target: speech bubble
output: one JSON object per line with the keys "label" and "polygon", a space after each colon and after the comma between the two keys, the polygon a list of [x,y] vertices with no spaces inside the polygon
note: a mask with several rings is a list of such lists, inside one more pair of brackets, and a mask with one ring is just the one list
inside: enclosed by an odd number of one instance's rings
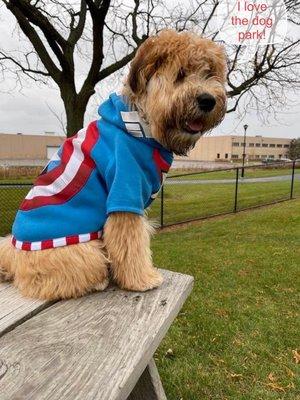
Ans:
{"label": "speech bubble", "polygon": [[287,33],[287,12],[285,4],[283,0],[221,0],[218,5],[216,14],[219,33],[219,38],[229,45],[238,45],[242,46],[241,55],[238,62],[244,62],[248,61],[253,57],[259,46],[265,46],[269,44],[283,43]]}

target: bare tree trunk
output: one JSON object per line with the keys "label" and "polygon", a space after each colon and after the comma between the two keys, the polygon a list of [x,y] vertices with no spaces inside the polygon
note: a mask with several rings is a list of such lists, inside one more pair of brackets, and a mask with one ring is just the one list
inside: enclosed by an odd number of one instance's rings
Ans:
{"label": "bare tree trunk", "polygon": [[66,123],[67,137],[70,137],[74,135],[83,127],[84,123],[84,117],[88,101],[93,92],[89,95],[83,96],[76,93],[75,87],[72,87],[72,85],[67,85],[62,88],[61,96],[64,104],[66,115]]}
{"label": "bare tree trunk", "polygon": [[70,137],[74,135],[83,127],[84,121],[85,107],[79,106],[78,107],[78,103],[75,99],[71,99],[65,102],[64,100],[65,111],[66,109],[67,127],[67,137]]}

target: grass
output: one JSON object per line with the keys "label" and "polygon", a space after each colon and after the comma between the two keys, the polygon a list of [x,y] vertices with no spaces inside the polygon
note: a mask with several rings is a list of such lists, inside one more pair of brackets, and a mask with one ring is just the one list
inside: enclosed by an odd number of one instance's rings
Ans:
{"label": "grass", "polygon": [[26,177],[10,178],[6,178],[0,179],[0,184],[17,184],[21,183],[32,184],[36,178],[37,177],[32,177],[28,176],[30,177]]}
{"label": "grass", "polygon": [[155,263],[167,269],[193,275],[195,279],[195,285],[191,296],[157,352],[156,359],[169,400],[300,400],[300,381],[299,366],[295,363],[293,350],[299,349],[300,320],[299,316],[300,258],[299,244],[300,240],[300,199],[267,208],[203,222],[185,228],[159,233],[152,242]]}
{"label": "grass", "polygon": [[22,201],[28,192],[30,187],[29,186],[21,187],[21,186],[17,188],[13,187],[9,188],[0,188],[0,236],[3,236],[11,232],[11,227],[16,213]]}
{"label": "grass", "polygon": [[[291,175],[292,171],[292,166],[290,165],[285,168],[271,168],[263,167],[249,168],[245,168],[245,178],[257,178],[277,176]],[[186,179],[190,180],[199,179],[204,180],[231,179],[235,179],[236,175],[236,170],[226,170],[228,171],[204,172],[200,172],[196,174],[183,177],[180,179]],[[174,176],[182,174],[195,173],[195,170],[188,170],[184,171],[172,170],[168,176]],[[241,166],[240,168],[240,176],[241,174]]]}
{"label": "grass", "polygon": [[[196,218],[200,218],[220,213],[228,213],[233,211],[234,203],[235,183],[223,184],[207,184],[205,185],[189,184],[187,180],[187,184],[178,185],[176,184],[169,184],[164,186],[164,224],[170,224]],[[290,181],[277,182],[244,183],[240,182],[238,194],[238,209],[242,209],[289,198],[290,192]],[[12,223],[16,212],[22,200],[29,190],[29,186],[4,188],[0,188],[0,237],[10,232]],[[149,211],[150,218],[159,220],[160,212],[160,199],[156,199]],[[300,196],[300,181],[298,178],[295,182],[294,196]],[[295,172],[299,173],[300,169]]]}
{"label": "grass", "polygon": [[[299,367],[294,362],[293,353],[299,346],[300,320],[299,316],[300,258],[299,244],[300,240],[300,199],[268,208],[207,221],[191,226],[157,234],[152,243],[155,263],[165,268],[194,275],[195,283],[193,293],[157,352],[156,357],[169,400],[300,400],[300,380]],[[179,186],[165,187],[166,217],[168,221],[181,220],[199,214],[231,209],[233,200],[233,185],[185,185]],[[289,192],[289,183],[285,182],[240,185],[240,206],[274,199],[274,195],[286,197]],[[29,188],[11,188],[0,190],[0,234],[8,233],[15,212]],[[300,181],[295,182],[295,194],[300,196]],[[159,201],[156,201],[151,213],[158,213]]]}
{"label": "grass", "polygon": [[[191,173],[195,175],[187,175],[180,179],[189,180],[195,180],[199,179],[203,180],[226,179],[235,179],[236,175],[235,170],[211,172],[207,171],[198,171],[194,169],[172,169],[168,175],[170,177],[177,175],[185,175]],[[291,175],[291,163],[285,168],[279,167],[275,168],[271,167],[267,167],[245,168],[245,178],[253,178],[268,177],[286,175]],[[6,178],[0,177],[0,183],[32,183],[36,178],[36,176],[27,176]],[[297,165],[298,173],[300,173],[300,166]]]}
{"label": "grass", "polygon": [[[223,184],[201,185],[194,184],[172,185],[169,184],[164,186],[164,222],[166,225],[195,218],[199,218],[219,213],[223,213],[232,212],[234,207],[235,183],[230,184]],[[242,209],[289,198],[290,194],[290,181],[279,182],[239,183],[238,200],[238,209]],[[160,198],[152,206],[149,215],[151,218],[158,219],[160,212]],[[300,180],[295,181],[295,187],[294,196],[300,196]]]}

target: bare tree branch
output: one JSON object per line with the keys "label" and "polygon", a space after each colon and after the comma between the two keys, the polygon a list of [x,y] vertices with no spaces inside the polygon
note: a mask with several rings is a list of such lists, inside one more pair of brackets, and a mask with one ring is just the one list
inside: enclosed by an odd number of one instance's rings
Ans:
{"label": "bare tree branch", "polygon": [[[123,68],[133,58],[138,47],[149,35],[154,34],[165,28],[174,28],[179,31],[192,30],[218,41],[219,32],[215,25],[216,14],[220,0],[190,0],[171,6],[159,0],[132,0],[132,4],[124,0],[82,0],[75,2],[68,0],[0,0],[16,19],[22,33],[19,38],[24,44],[23,51],[0,49],[0,74],[16,74],[16,85],[22,85],[22,74],[38,82],[49,83],[52,79],[58,87],[65,106],[68,135],[72,135],[82,126],[85,110],[97,84]],[[230,99],[229,112],[243,112],[250,107],[257,110],[259,116],[265,119],[266,109],[268,114],[278,106],[283,107],[288,92],[300,89],[300,40],[290,37],[282,44],[274,44],[259,47],[252,60],[244,64],[239,63],[244,50],[243,46],[227,46],[228,54],[228,94]],[[296,28],[300,25],[300,0],[285,0],[289,23]]]}

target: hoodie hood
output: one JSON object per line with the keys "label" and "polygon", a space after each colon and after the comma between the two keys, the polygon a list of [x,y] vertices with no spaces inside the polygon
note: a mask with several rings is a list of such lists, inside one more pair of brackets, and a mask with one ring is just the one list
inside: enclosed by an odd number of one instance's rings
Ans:
{"label": "hoodie hood", "polygon": [[98,113],[103,119],[122,130],[125,133],[135,137],[136,139],[145,143],[155,148],[162,149],[171,155],[173,154],[170,151],[166,149],[158,142],[152,137],[151,132],[149,127],[140,117],[137,111],[132,109],[132,107],[129,103],[128,99],[124,96],[112,93],[107,100],[100,105],[98,109]]}

